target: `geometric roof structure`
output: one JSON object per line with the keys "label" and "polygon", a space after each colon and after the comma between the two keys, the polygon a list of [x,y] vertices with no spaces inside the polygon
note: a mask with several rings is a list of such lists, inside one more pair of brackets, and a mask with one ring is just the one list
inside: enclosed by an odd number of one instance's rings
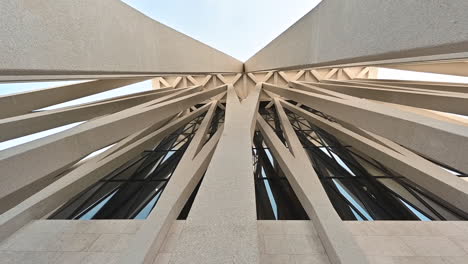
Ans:
{"label": "geometric roof structure", "polygon": [[[0,143],[66,126],[65,130],[0,151],[0,258],[8,263],[306,263],[464,263],[468,254],[468,121],[468,84],[375,78],[380,67],[464,76],[468,76],[467,1],[454,0],[449,3],[430,1],[325,0],[247,61],[243,62],[147,17],[124,3],[116,0],[69,1],[5,1],[0,4],[0,83],[82,80],[76,83],[0,96]],[[152,89],[64,106],[60,105],[140,82],[151,79]]]}

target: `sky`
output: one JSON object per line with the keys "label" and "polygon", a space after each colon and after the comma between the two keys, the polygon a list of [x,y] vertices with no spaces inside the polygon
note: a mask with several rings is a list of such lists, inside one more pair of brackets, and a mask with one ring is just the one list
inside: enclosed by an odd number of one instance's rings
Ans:
{"label": "sky", "polygon": [[[207,44],[244,62],[316,6],[321,0],[292,0],[286,1],[272,0],[172,0],[123,0],[128,4],[150,17],[181,32]],[[462,77],[385,69],[379,69],[378,79],[397,79],[468,83],[468,77]],[[150,80],[120,88],[42,109],[47,110],[99,100],[152,89]],[[80,81],[58,81],[56,82],[0,83],[0,96],[27,91],[64,85],[78,82]],[[65,130],[80,124],[79,122],[0,143],[0,151],[36,139]]]}
{"label": "sky", "polygon": [[322,0],[194,0],[123,0],[123,1],[146,15],[187,35],[242,61],[245,61],[315,7]]}

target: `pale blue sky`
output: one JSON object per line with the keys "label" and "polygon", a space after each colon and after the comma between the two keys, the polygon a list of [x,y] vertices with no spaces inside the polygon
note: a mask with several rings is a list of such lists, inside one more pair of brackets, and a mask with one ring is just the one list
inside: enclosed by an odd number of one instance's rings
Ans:
{"label": "pale blue sky", "polygon": [[209,45],[242,61],[246,60],[316,6],[322,0],[195,0],[123,0],[123,1],[150,17],[181,32]]}

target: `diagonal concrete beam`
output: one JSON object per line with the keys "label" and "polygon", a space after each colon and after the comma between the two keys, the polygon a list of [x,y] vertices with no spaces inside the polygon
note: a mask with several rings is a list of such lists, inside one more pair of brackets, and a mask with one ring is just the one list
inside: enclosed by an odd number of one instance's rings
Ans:
{"label": "diagonal concrete beam", "polygon": [[[88,122],[65,131],[0,152],[0,187],[0,199],[33,182],[53,173],[60,172],[68,166],[76,162],[88,154],[111,144],[129,135],[160,121],[168,118],[181,111],[221,93],[226,90],[226,86],[221,86],[210,90],[196,93],[153,105],[149,102],[145,103],[146,107],[137,106]],[[46,164],[46,166],[38,166],[38,164]]]}
{"label": "diagonal concrete beam", "polygon": [[0,12],[1,24],[0,31],[2,51],[0,55],[0,75],[22,75],[26,76],[43,75],[70,75],[95,73],[104,74],[133,74],[181,72],[242,72],[242,62],[162,24],[144,15],[121,1],[111,0],[85,0],[79,1],[67,0],[50,2],[46,0],[8,0],[0,2]]}
{"label": "diagonal concrete beam", "polygon": [[440,55],[438,59],[451,58],[451,54],[466,52],[468,41],[466,30],[468,19],[464,11],[468,9],[468,2],[464,0],[442,1],[426,1],[422,0],[406,1],[366,0],[324,0],[319,6],[308,13],[292,26],[252,57],[245,64],[246,71],[258,71],[263,70],[308,67],[320,65],[335,65],[347,63],[356,63],[433,55]]}
{"label": "diagonal concrete beam", "polygon": [[[410,149],[464,172],[468,171],[468,165],[464,158],[468,153],[468,131],[467,127],[455,123],[451,123],[421,115],[384,104],[339,93],[309,86],[298,83],[291,83],[296,87],[310,90],[304,91],[296,89],[278,87],[268,84],[264,84],[264,89],[316,109],[346,122],[350,122],[357,126],[401,144]],[[316,89],[316,93],[309,89]]]}

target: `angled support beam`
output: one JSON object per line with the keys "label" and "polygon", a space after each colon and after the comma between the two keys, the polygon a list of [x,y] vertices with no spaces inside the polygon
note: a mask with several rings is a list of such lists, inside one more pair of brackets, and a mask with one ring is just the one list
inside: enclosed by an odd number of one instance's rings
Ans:
{"label": "angled support beam", "polygon": [[429,92],[414,90],[393,89],[390,87],[369,87],[366,85],[339,83],[322,83],[302,82],[305,84],[357,97],[386,102],[434,110],[438,111],[447,112],[464,115],[468,115],[468,93],[440,92],[436,93],[435,91]]}
{"label": "angled support beam", "polygon": [[[185,224],[184,229],[179,238],[179,242],[171,259],[174,264],[191,263],[258,263],[258,257],[255,195],[253,175],[252,144],[253,133],[255,126],[255,117],[257,110],[261,87],[260,83],[256,88],[247,98],[240,102],[232,84],[228,88],[224,128],[218,144],[212,158]],[[204,236],[204,244],[193,238]]]}
{"label": "angled support beam", "polygon": [[383,67],[389,68],[412,71],[433,73],[463,76],[468,76],[467,70],[468,68],[468,61],[464,60],[440,61],[433,61],[418,63],[391,64],[385,65]]}
{"label": "angled support beam", "polygon": [[282,143],[273,130],[259,114],[257,117],[257,124],[267,144],[270,148],[285,174],[304,208],[308,214],[315,226],[329,258],[332,264],[345,264],[349,263],[356,264],[367,263],[366,258],[352,235],[334,209],[317,176],[309,158],[293,129],[278,99],[274,98],[275,104],[288,145],[294,152],[290,152]]}
{"label": "angled support beam", "polygon": [[108,155],[112,150],[107,150],[105,157],[94,162],[86,163],[72,171],[63,177],[27,199],[8,211],[0,215],[0,241],[5,239],[17,230],[32,220],[41,218],[91,185],[101,178],[108,174],[146,149],[156,144],[168,135],[208,110],[209,104],[188,115],[181,117],[134,142]]}
{"label": "angled support beam", "polygon": [[[323,112],[346,122],[351,122],[357,126],[401,144],[412,150],[423,154],[445,164],[464,172],[468,172],[468,165],[464,157],[468,156],[468,127],[456,124],[445,122],[382,104],[322,89],[315,89],[322,94],[309,91],[302,91],[297,89],[283,88],[267,84],[265,84],[264,89],[308,106],[312,108]],[[309,87],[299,83],[291,83],[294,87],[310,89]],[[430,143],[426,140],[430,138]]]}
{"label": "angled support beam", "polygon": [[131,79],[115,79],[91,81],[75,84],[51,88],[37,90],[9,95],[0,97],[0,118],[5,118],[28,113],[28,112],[75,99],[99,93],[121,87],[146,80],[148,78],[133,78]]}
{"label": "angled support beam", "polygon": [[[107,146],[129,135],[160,121],[164,120],[185,109],[219,94],[226,90],[225,85],[211,90],[196,93],[160,103],[154,104],[159,99],[143,104],[147,107],[138,106],[88,122],[65,131],[34,141],[5,150],[0,153],[0,169],[3,173],[0,177],[0,199],[50,174],[59,173],[88,154],[103,147]],[[37,166],[37,164],[47,164],[47,166]]]}
{"label": "angled support beam", "polygon": [[149,93],[145,93],[141,95],[129,95],[125,97],[117,99],[100,101],[76,106],[30,113],[24,115],[2,119],[0,119],[0,129],[3,133],[0,134],[0,141],[3,141],[27,135],[49,129],[76,122],[89,120],[98,117],[114,113],[151,101],[156,103],[162,102],[198,91],[201,87],[186,89],[174,89],[167,91],[160,91]]}
{"label": "angled support beam", "polygon": [[[462,210],[464,214],[468,216],[468,186],[467,182],[452,174],[444,170],[438,166],[427,160],[391,141],[369,132],[362,131],[371,137],[375,138],[379,141],[373,141],[346,128],[337,123],[329,121],[284,101],[280,101],[282,105],[289,110],[317,126],[329,132],[342,141],[352,146],[388,167],[437,196],[443,200]],[[384,144],[377,143],[382,141]]]}
{"label": "angled support beam", "polygon": [[406,88],[409,87],[413,88],[417,88],[429,91],[433,90],[438,91],[453,92],[464,93],[468,93],[468,85],[456,83],[427,82],[421,81],[394,80],[368,79],[356,79],[348,82],[355,83],[369,83],[379,85],[388,85],[394,87]]}
{"label": "angled support beam", "polygon": [[[292,69],[323,66],[335,66],[353,63],[359,65],[374,64],[378,61],[402,59],[409,59],[409,61],[434,59],[429,57],[436,56],[440,59],[457,58],[466,58],[468,39],[465,34],[468,19],[462,10],[468,9],[468,3],[464,0],[454,0],[447,4],[442,4],[437,1],[406,1],[396,4],[392,1],[380,0],[349,0],[345,3],[340,0],[326,0],[321,3],[252,57],[244,63],[247,72],[269,70]],[[416,14],[413,10],[426,10]],[[419,32],[418,36],[414,37],[414,32]],[[398,41],[394,40],[398,35]],[[360,41],[350,41],[356,39]]]}
{"label": "angled support beam", "polygon": [[217,101],[213,101],[209,109],[195,135],[164,190],[155,208],[150,214],[143,225],[136,234],[133,245],[127,251],[123,258],[119,263],[123,264],[144,263],[152,264],[171,226],[176,219],[186,202],[201,179],[207,168],[222,132],[222,128],[218,129],[215,135],[205,144],[206,135],[211,123],[212,118],[217,106]]}
{"label": "angled support beam", "polygon": [[[1,44],[3,51],[0,58],[0,75],[23,75],[24,79],[39,75],[66,76],[71,79],[75,75],[98,74],[119,75],[171,73],[176,72],[194,73],[217,72],[242,72],[242,62],[156,21],[148,17],[121,1],[105,0],[97,2],[92,0],[57,2],[51,2],[40,0],[33,2],[21,0],[22,1],[1,2],[0,13],[2,24],[0,28]],[[116,26],[117,21],[131,21],[131,23],[120,23]],[[19,60],[18,54],[22,55]]]}

